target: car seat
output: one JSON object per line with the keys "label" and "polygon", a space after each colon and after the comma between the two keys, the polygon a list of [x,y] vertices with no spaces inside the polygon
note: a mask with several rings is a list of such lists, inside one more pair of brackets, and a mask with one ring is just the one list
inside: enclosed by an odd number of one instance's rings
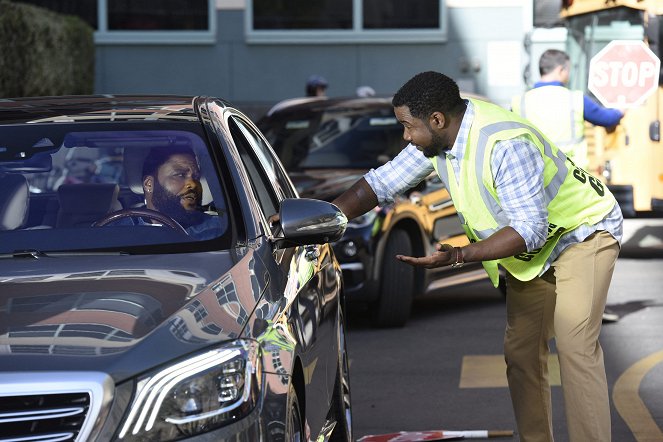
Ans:
{"label": "car seat", "polygon": [[29,200],[29,188],[27,180],[22,174],[0,174],[0,230],[14,230],[22,227],[27,219]]}
{"label": "car seat", "polygon": [[63,184],[57,189],[59,204],[59,209],[56,222],[56,227],[76,227],[91,226],[91,224],[111,212],[122,209],[122,205],[118,202],[119,185],[110,183],[88,183],[84,184]]}

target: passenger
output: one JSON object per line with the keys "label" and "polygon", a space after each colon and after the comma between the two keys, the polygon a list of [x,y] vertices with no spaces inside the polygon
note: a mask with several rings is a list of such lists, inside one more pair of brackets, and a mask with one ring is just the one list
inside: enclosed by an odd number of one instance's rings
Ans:
{"label": "passenger", "polygon": [[603,312],[622,236],[623,218],[616,199],[599,180],[572,164],[527,121],[496,105],[475,99],[462,100],[455,81],[441,73],[425,72],[415,76],[402,86],[392,100],[396,116],[404,127],[404,138],[411,143],[392,161],[368,173],[334,201],[350,220],[416,185],[434,171],[446,185],[471,243],[461,248],[439,243],[436,251],[427,257],[395,256],[402,262],[424,268],[459,267],[466,262],[482,262],[495,286],[499,279],[498,264],[507,269],[506,326],[504,345],[507,378],[520,437],[522,441],[552,441],[551,392],[548,375],[549,340],[555,338],[559,360],[568,429],[571,441],[611,441],[610,406],[603,354],[599,340]]}

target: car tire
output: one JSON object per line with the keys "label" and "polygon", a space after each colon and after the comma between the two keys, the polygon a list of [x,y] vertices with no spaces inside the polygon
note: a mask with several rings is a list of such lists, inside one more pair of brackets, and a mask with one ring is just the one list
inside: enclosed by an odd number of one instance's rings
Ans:
{"label": "car tire", "polygon": [[351,403],[350,386],[349,363],[346,346],[345,333],[345,324],[342,309],[339,313],[338,351],[339,353],[337,371],[332,400],[332,407],[336,424],[330,438],[330,442],[353,442]]}
{"label": "car tire", "polygon": [[288,402],[286,416],[286,436],[285,440],[289,442],[299,442],[305,440],[304,422],[297,393],[293,385],[290,383],[287,398]]}
{"label": "car tire", "polygon": [[395,255],[399,254],[411,256],[413,252],[412,242],[407,232],[401,229],[394,229],[388,237],[383,256],[382,263],[379,297],[377,301],[372,307],[372,313],[375,325],[379,327],[403,327],[409,318],[414,295],[415,279],[415,268],[395,259]]}

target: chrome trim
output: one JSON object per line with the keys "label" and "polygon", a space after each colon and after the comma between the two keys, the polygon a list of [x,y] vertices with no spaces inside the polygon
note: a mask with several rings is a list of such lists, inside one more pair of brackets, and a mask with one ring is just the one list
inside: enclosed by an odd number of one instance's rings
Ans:
{"label": "chrome trim", "polygon": [[50,419],[71,416],[83,413],[85,409],[82,407],[69,407],[71,408],[66,408],[46,410],[31,412],[0,413],[0,423],[23,421],[29,421],[35,419]]}
{"label": "chrome trim", "polygon": [[357,263],[348,263],[340,264],[341,270],[350,270],[355,271],[364,269],[364,265],[360,262],[355,262]]}
{"label": "chrome trim", "polygon": [[452,200],[450,199],[449,199],[442,202],[435,203],[428,206],[428,209],[432,212],[444,209],[450,207],[454,205]]}
{"label": "chrome trim", "polygon": [[6,439],[1,439],[2,442],[59,442],[69,440],[73,437],[73,433],[69,432],[70,433],[62,433],[52,434],[45,436],[29,437],[25,437]]}
{"label": "chrome trim", "polygon": [[[14,372],[0,373],[0,397],[13,396],[47,394],[88,393],[90,397],[89,409],[75,441],[88,441],[95,428],[95,423],[99,421],[99,416],[109,407],[114,395],[114,382],[108,374],[100,372],[38,372],[25,370],[25,372]],[[63,439],[64,433],[52,435],[47,439],[41,438],[22,438],[10,439],[14,441],[36,441],[55,442]]]}

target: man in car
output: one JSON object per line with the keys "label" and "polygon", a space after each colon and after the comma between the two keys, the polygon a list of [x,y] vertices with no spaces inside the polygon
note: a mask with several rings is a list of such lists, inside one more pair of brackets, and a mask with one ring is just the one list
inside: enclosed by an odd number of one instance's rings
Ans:
{"label": "man in car", "polygon": [[463,100],[454,81],[439,72],[424,72],[415,76],[402,86],[392,100],[396,116],[404,127],[404,137],[410,144],[392,161],[369,172],[333,202],[351,219],[413,187],[435,170],[449,191],[471,243],[463,248],[443,244],[429,257],[396,256],[402,263],[429,268],[446,266],[459,267],[466,262],[482,262],[496,287],[499,279],[498,264],[507,270],[507,322],[504,345],[508,382],[521,441],[552,441],[551,395],[547,364],[550,338],[556,340],[569,435],[572,441],[611,441],[609,396],[602,350],[598,339],[609,286],[620,246],[623,218],[615,198],[599,180],[577,167],[553,144],[527,121],[498,106],[475,99]]}
{"label": "man in car", "polygon": [[[145,198],[146,208],[161,212],[176,221],[193,237],[199,240],[210,239],[221,235],[226,227],[221,223],[226,217],[214,216],[203,212],[201,207],[202,197],[202,186],[200,180],[200,172],[196,156],[192,149],[185,147],[158,147],[151,149],[143,163],[142,184]],[[148,222],[140,218],[137,224],[147,224]]]}

